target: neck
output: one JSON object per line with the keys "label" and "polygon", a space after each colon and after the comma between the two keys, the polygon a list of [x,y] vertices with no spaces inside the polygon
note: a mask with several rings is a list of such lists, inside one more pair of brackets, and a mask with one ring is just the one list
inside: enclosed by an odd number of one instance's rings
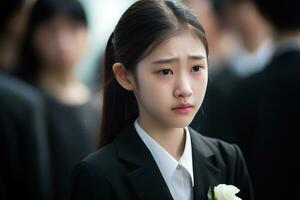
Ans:
{"label": "neck", "polygon": [[[59,71],[58,72],[57,67],[53,67],[49,66],[50,67],[44,67],[40,74],[40,79],[45,80],[49,83],[46,84],[55,84],[55,83],[60,85],[60,87],[66,87],[73,84],[77,82],[75,75],[73,71],[74,70],[63,70]],[[65,68],[67,68],[66,66]]]}
{"label": "neck", "polygon": [[[144,120],[141,118],[139,118],[138,121],[139,124],[147,134],[151,137],[158,143],[171,155],[178,161],[181,157],[183,153],[185,145],[185,133],[184,128],[171,128],[159,126],[155,126],[154,123],[148,123]],[[151,124],[151,126],[148,125]]]}
{"label": "neck", "polygon": [[[89,92],[76,78],[74,73],[70,71],[69,72],[65,72],[52,70],[43,70],[40,74],[38,82],[41,88],[55,98],[66,104],[72,105],[76,105],[84,103],[88,100],[89,96]],[[52,69],[50,68],[43,68],[46,69]]]}
{"label": "neck", "polygon": [[260,30],[258,32],[256,28],[255,30],[257,31],[254,31],[248,34],[245,34],[244,43],[246,49],[250,52],[255,52],[260,46],[266,39],[270,38],[270,32],[268,26],[262,24],[258,29]]}
{"label": "neck", "polygon": [[289,31],[279,32],[275,33],[275,38],[274,36],[276,43],[280,43],[286,40],[293,38],[295,38],[296,39],[297,37],[299,41],[300,39],[300,29],[298,30]]}

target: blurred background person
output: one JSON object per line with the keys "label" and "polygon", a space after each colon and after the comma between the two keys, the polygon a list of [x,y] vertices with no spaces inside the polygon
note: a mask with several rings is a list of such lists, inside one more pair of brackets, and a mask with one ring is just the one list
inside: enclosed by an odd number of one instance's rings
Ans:
{"label": "blurred background person", "polygon": [[298,147],[300,142],[299,137],[300,129],[299,125],[300,113],[300,81],[299,77],[300,71],[300,16],[299,7],[296,1],[290,0],[282,1],[260,0],[253,0],[255,4],[264,17],[269,21],[272,26],[273,36],[275,49],[271,59],[265,68],[260,72],[240,81],[236,84],[234,100],[232,106],[232,129],[236,135],[240,136],[239,142],[249,166],[249,170],[252,177],[255,199],[259,200],[270,199],[295,199],[295,193],[300,185],[297,179],[299,176],[300,160]]}
{"label": "blurred background person", "polygon": [[52,191],[51,190],[51,184],[49,164],[49,153],[48,140],[46,132],[45,114],[43,100],[37,91],[29,85],[5,74],[0,73],[0,164],[0,200],[16,200],[20,199],[33,200],[51,200]]}
{"label": "blurred background person", "polygon": [[28,29],[25,35],[21,58],[16,74],[20,78],[26,81],[39,89],[43,96],[45,101],[47,126],[51,157],[51,165],[55,200],[68,199],[70,176],[73,165],[82,159],[96,148],[96,132],[98,127],[100,111],[96,99],[85,85],[78,81],[75,75],[75,65],[84,52],[87,44],[88,37],[87,20],[85,12],[81,4],[75,0],[38,0],[33,7],[29,20]]}
{"label": "blurred background person", "polygon": [[22,36],[22,31],[24,27],[23,22],[24,9],[28,9],[29,2],[22,0],[1,0],[0,5],[0,100],[0,194],[0,200],[17,200],[21,199],[30,200],[51,200],[52,191],[50,189],[51,182],[50,177],[48,149],[45,123],[43,102],[40,95],[34,88],[27,84],[12,77],[8,73],[13,65],[16,58],[15,52]]}
{"label": "blurred background person", "polygon": [[272,43],[270,25],[261,14],[256,7],[252,0],[226,0],[225,12],[226,20],[226,24],[229,30],[234,34],[235,38],[238,42],[236,42],[230,57],[227,63],[228,67],[224,70],[231,71],[236,78],[244,78],[250,75],[260,71],[265,67],[271,56],[273,52],[273,47]]}
{"label": "blurred background person", "polygon": [[208,42],[210,46],[209,66],[209,79],[205,98],[201,107],[190,126],[205,135],[212,137],[220,138],[227,141],[228,137],[225,137],[225,130],[221,127],[221,123],[224,117],[223,112],[224,100],[219,91],[214,91],[224,88],[214,88],[214,77],[224,69],[235,44],[237,42],[232,33],[226,28],[225,11],[225,6],[226,0],[181,0],[196,13],[199,21],[202,22],[208,37]]}
{"label": "blurred background person", "polygon": [[[195,128],[200,132],[207,135],[225,140],[229,142],[237,142],[237,136],[230,130],[228,125],[231,120],[228,114],[228,107],[231,103],[231,98],[234,87],[238,80],[246,77],[263,69],[263,68],[269,60],[272,54],[273,49],[270,37],[270,30],[269,25],[264,18],[260,14],[251,0],[214,0],[210,1],[200,0],[187,0],[185,1],[204,2],[210,3],[212,19],[216,19],[209,22],[215,24],[207,27],[218,27],[213,29],[218,31],[217,37],[213,39],[212,53],[217,52],[227,52],[216,55],[224,55],[217,60],[218,65],[212,70],[206,96],[204,101],[202,110],[198,112],[191,126]],[[215,58],[221,56],[211,56],[212,64]],[[212,30],[210,28],[206,31]]]}
{"label": "blurred background person", "polygon": [[234,40],[231,33],[227,31],[224,25],[224,8],[225,0],[182,0],[183,3],[193,10],[196,15],[197,15],[198,19],[203,25],[208,36],[208,40],[210,47],[210,55],[209,59],[210,67],[210,74],[213,74],[223,68],[224,64],[227,60],[233,46]]}
{"label": "blurred background person", "polygon": [[[19,58],[19,49],[23,36],[29,11],[32,4],[34,0],[24,0],[22,4],[18,3],[15,0],[9,1],[4,0],[0,2],[1,9],[0,16],[0,25],[1,29],[0,34],[0,70],[4,71],[9,73],[13,71],[14,66]],[[13,11],[13,13],[10,12]]]}
{"label": "blurred background person", "polygon": [[81,0],[81,2],[85,8],[89,24],[89,38],[87,50],[84,54],[80,59],[76,65],[76,75],[84,84],[88,86],[91,91],[97,93],[102,89],[101,82],[102,61],[102,56],[104,52],[107,40],[108,40],[111,33],[118,20],[127,7],[132,4],[135,0]]}

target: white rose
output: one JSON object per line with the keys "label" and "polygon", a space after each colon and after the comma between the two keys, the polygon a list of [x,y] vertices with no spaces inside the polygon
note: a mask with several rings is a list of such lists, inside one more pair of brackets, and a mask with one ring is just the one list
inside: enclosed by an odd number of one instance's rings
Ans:
{"label": "white rose", "polygon": [[240,191],[237,187],[236,187],[232,185],[221,184],[215,187],[214,188],[214,195],[216,200],[242,200],[235,195]]}

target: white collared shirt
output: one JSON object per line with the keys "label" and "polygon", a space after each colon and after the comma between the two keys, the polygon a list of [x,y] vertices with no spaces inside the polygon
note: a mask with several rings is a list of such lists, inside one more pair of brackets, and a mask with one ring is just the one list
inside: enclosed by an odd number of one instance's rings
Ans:
{"label": "white collared shirt", "polygon": [[298,36],[294,36],[296,37],[290,37],[286,38],[278,43],[276,45],[275,56],[278,55],[280,55],[288,51],[293,50],[300,51],[300,37]]}
{"label": "white collared shirt", "polygon": [[272,56],[274,51],[274,47],[272,42],[271,39],[266,39],[266,40],[262,42],[259,46],[254,52],[250,52],[245,49],[245,48],[241,47],[237,47],[237,48],[234,55],[231,59],[230,64],[232,66],[230,66],[237,75],[242,78],[247,77],[260,71],[262,71],[267,64],[270,60]]}
{"label": "white collared shirt", "polygon": [[179,161],[175,159],[159,144],[150,136],[142,129],[136,120],[134,123],[134,126],[138,134],[147,147],[150,151],[169,189],[174,200],[193,200],[193,192],[194,180],[193,171],[192,152],[190,135],[189,131],[187,127],[185,129],[186,138],[184,152]]}

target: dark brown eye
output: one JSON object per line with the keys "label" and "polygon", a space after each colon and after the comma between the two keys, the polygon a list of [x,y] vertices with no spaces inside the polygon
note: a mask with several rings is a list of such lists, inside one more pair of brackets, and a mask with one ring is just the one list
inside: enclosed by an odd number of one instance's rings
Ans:
{"label": "dark brown eye", "polygon": [[168,75],[172,74],[172,71],[169,69],[162,69],[164,70],[160,70],[159,73],[161,75]]}
{"label": "dark brown eye", "polygon": [[200,71],[201,67],[202,66],[197,65],[192,67],[192,72],[196,72]]}

